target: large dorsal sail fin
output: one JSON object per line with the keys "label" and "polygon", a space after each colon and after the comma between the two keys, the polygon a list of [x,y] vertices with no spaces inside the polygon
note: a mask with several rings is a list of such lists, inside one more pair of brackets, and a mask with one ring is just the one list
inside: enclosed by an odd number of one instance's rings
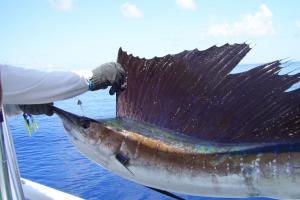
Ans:
{"label": "large dorsal sail fin", "polygon": [[300,141],[300,89],[285,93],[289,87],[300,80],[300,74],[288,75],[277,75],[281,68],[280,60],[261,65],[248,71],[236,74],[230,74],[230,72],[250,50],[250,46],[244,43],[231,45],[227,44],[220,47],[215,46],[203,51],[196,50],[186,51],[173,55],[167,55],[163,57],[155,57],[151,59],[139,58],[128,54],[120,49],[118,56],[118,61],[125,69],[127,77],[127,90],[119,94],[117,100],[117,116],[130,118],[139,121],[147,122],[157,126],[170,129],[176,132],[209,141],[225,143],[238,143],[243,142],[247,143],[266,142],[292,143]]}

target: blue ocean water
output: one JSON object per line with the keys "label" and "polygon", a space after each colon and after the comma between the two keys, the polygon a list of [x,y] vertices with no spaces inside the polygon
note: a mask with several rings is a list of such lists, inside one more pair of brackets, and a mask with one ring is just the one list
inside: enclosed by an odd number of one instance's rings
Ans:
{"label": "blue ocean water", "polygon": [[[117,200],[115,199],[126,200],[166,200],[170,198],[135,183],[114,175],[81,155],[68,140],[61,122],[56,115],[50,117],[46,116],[36,116],[35,119],[39,126],[38,131],[29,137],[22,116],[10,117],[9,122],[15,145],[21,176],[37,182],[83,198],[93,200],[100,199]],[[56,106],[75,113],[98,119],[105,118],[110,118],[115,116],[115,96],[108,95],[108,90],[93,92],[89,92],[80,96],[67,100],[55,103]],[[188,200],[213,199],[217,198],[198,197],[178,194]],[[82,102],[82,106],[76,105],[79,98]],[[250,199],[268,199],[266,198],[247,198]]]}

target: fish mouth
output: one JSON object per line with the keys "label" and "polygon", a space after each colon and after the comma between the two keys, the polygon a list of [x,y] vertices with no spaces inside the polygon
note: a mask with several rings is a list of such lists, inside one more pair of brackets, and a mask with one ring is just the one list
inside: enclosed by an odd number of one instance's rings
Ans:
{"label": "fish mouth", "polygon": [[95,120],[91,119],[87,117],[79,116],[75,114],[71,113],[57,107],[53,106],[53,110],[55,114],[56,113],[62,121],[65,129],[69,136],[71,136],[75,139],[77,140],[82,137],[83,137],[81,133],[88,129],[90,126],[91,122],[98,122]]}
{"label": "fish mouth", "polygon": [[90,124],[90,122],[95,122],[99,123],[95,120],[87,117],[77,115],[66,111],[57,107],[53,106],[53,110],[63,121],[64,122],[68,122],[63,124],[71,124],[76,127],[79,126],[84,129],[85,129],[89,128]]}
{"label": "fish mouth", "polygon": [[80,117],[74,114],[63,110],[57,107],[53,106],[53,110],[55,114],[56,113],[61,119],[70,121],[70,123],[71,121],[74,125],[75,121],[77,121],[79,117],[80,119]]}

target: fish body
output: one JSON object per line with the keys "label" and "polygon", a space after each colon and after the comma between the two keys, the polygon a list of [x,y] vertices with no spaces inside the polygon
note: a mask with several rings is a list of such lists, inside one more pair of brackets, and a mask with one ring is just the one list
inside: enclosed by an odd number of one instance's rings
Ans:
{"label": "fish body", "polygon": [[202,51],[192,50],[150,59],[140,58],[119,49],[117,61],[125,69],[127,89],[116,94],[116,119],[109,119],[101,122],[78,116],[56,109],[56,113],[61,117],[71,141],[84,155],[117,175],[147,186],[164,190],[194,195],[222,197],[238,197],[261,196],[285,199],[300,199],[300,165],[300,89],[289,91],[289,88],[300,80],[300,73],[279,75],[283,67],[280,60],[260,65],[250,70],[234,74],[230,73],[251,49],[248,44],[226,44],[220,47],[214,46]]}
{"label": "fish body", "polygon": [[55,111],[62,120],[67,133],[71,141],[82,154],[113,173],[122,177],[146,186],[185,194],[220,197],[241,197],[258,196],[295,199],[300,198],[299,186],[300,182],[300,151],[298,145],[256,143],[236,145],[200,142],[191,138],[178,139],[171,136],[175,134],[147,124],[142,125],[125,119],[113,119],[99,122],[88,118],[75,115],[55,107]]}

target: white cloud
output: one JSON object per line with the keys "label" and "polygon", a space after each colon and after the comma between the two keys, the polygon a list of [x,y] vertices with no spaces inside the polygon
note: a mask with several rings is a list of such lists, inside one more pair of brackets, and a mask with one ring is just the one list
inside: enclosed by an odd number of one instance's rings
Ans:
{"label": "white cloud", "polygon": [[72,9],[73,7],[73,0],[49,0],[49,1],[54,8],[61,11],[67,11]]}
{"label": "white cloud", "polygon": [[211,25],[209,29],[206,34],[206,36],[252,36],[256,37],[265,36],[275,33],[272,21],[272,17],[273,15],[269,8],[264,4],[260,5],[260,6],[258,11],[252,14],[247,14],[243,16],[241,20],[232,23],[228,23]]}
{"label": "white cloud", "polygon": [[142,13],[141,12],[136,5],[132,4],[128,2],[124,3],[121,7],[121,10],[123,15],[128,18],[136,18],[134,19],[140,18],[142,17]]}
{"label": "white cloud", "polygon": [[299,29],[300,27],[300,20],[296,21],[296,25]]}
{"label": "white cloud", "polygon": [[197,8],[196,4],[194,0],[176,0],[176,4],[181,8],[185,10],[195,10]]}

